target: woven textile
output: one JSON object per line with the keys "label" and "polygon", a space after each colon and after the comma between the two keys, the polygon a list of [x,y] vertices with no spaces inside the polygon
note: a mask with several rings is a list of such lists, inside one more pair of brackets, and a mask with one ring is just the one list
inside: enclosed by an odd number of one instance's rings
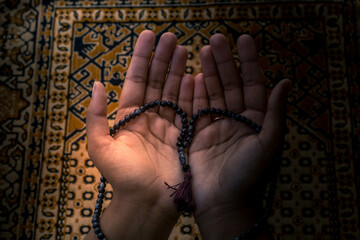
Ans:
{"label": "woven textile", "polygon": [[[288,100],[287,133],[273,212],[269,220],[275,239],[360,239],[359,220],[360,159],[359,140],[360,131],[359,84],[360,54],[359,1],[334,0],[330,1],[214,1],[191,0],[100,1],[8,0],[0,3],[0,199],[0,239],[82,239],[90,228],[100,174],[88,157],[86,143],[85,124],[86,110],[89,104],[93,81],[101,81],[105,84],[108,95],[108,107],[109,121],[113,123],[118,100],[136,39],[142,30],[149,29],[155,32],[158,40],[162,33],[169,31],[176,34],[179,43],[189,50],[187,73],[195,74],[201,71],[199,56],[200,48],[209,43],[210,36],[216,33],[223,33],[229,41],[236,57],[236,38],[245,32],[255,39],[269,94],[274,85],[284,77],[292,80],[293,88]],[[168,239],[202,239],[192,216],[181,216]],[[111,200],[111,186],[105,195],[107,205]]]}

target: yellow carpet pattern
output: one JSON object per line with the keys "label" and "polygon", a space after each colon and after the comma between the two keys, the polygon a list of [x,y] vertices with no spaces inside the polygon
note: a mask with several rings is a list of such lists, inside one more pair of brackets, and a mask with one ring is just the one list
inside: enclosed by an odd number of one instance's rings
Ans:
{"label": "yellow carpet pattern", "polygon": [[[294,85],[288,101],[287,133],[273,212],[269,221],[275,239],[359,239],[359,195],[360,181],[359,126],[360,122],[359,93],[359,33],[359,1],[221,1],[184,0],[100,1],[45,0],[39,1],[13,0],[0,3],[0,56],[0,200],[0,239],[81,239],[90,229],[100,175],[89,158],[87,152],[85,126],[86,110],[89,105],[93,81],[101,81],[105,84],[108,95],[108,107],[109,121],[113,122],[121,89],[137,37],[145,28],[154,31],[158,40],[163,32],[174,32],[178,38],[178,42],[189,50],[187,73],[194,74],[201,72],[199,57],[200,48],[209,43],[210,36],[216,33],[223,33],[231,44],[236,57],[236,38],[246,32],[255,39],[269,94],[274,85],[283,78],[290,78]],[[181,216],[168,239],[202,239],[192,216]],[[112,194],[110,185],[105,195],[107,205],[111,200]]]}

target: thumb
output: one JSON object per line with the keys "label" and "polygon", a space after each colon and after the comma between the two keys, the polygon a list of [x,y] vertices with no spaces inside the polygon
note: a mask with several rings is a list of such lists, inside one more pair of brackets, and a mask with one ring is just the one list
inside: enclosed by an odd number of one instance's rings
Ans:
{"label": "thumb", "polygon": [[286,123],[286,102],[287,96],[291,89],[291,83],[289,79],[284,79],[277,84],[273,90],[269,99],[267,110],[264,120],[262,129],[259,135],[260,140],[263,146],[265,146],[273,153],[278,150],[283,139],[284,135],[284,131]]}
{"label": "thumb", "polygon": [[107,99],[105,89],[103,85],[99,82],[95,81],[93,87],[92,94],[92,98],[89,106],[87,111],[86,122],[86,130],[88,141],[88,150],[90,158],[97,159],[94,156],[95,153],[99,151],[99,149],[109,143],[113,140],[110,135],[109,126],[107,118]]}

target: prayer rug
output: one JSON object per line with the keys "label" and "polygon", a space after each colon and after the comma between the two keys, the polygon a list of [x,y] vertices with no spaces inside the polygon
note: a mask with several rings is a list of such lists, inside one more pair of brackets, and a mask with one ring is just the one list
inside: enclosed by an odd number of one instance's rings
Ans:
{"label": "prayer rug", "polygon": [[[360,131],[359,84],[360,55],[359,40],[359,1],[340,0],[318,1],[272,1],[264,0],[250,1],[156,0],[132,1],[126,0],[112,1],[90,0],[86,1],[66,0],[8,0],[0,2],[0,146],[0,239],[80,239],[90,230],[100,174],[89,159],[86,146],[85,119],[93,82],[101,80],[105,84],[108,95],[108,107],[109,121],[113,122],[117,103],[136,39],[143,29],[155,31],[158,40],[161,34],[168,31],[176,34],[179,43],[189,50],[187,73],[195,74],[201,71],[199,56],[200,48],[209,43],[210,36],[216,33],[223,33],[232,45],[236,57],[236,39],[243,33],[249,34],[255,39],[269,94],[275,83],[284,78],[292,79],[293,89],[288,100],[287,133],[273,212],[269,220],[275,239],[360,239],[359,220],[360,153],[359,148]],[[192,216],[182,216],[177,222],[169,239],[202,239]],[[109,186],[105,195],[106,203],[110,202],[111,192]]]}

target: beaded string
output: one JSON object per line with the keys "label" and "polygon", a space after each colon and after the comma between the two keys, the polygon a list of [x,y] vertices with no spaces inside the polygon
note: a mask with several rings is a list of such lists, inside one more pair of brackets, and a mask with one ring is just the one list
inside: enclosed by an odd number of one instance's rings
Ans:
{"label": "beaded string", "polygon": [[[225,110],[214,108],[209,108],[199,109],[197,113],[192,115],[192,117],[188,122],[187,113],[182,110],[177,104],[171,101],[157,100],[145,104],[126,116],[110,128],[110,135],[113,137],[117,130],[124,126],[129,122],[148,110],[158,106],[171,108],[179,115],[181,116],[182,128],[179,136],[177,139],[177,144],[180,164],[184,173],[184,182],[171,186],[165,182],[164,182],[169,189],[173,189],[175,191],[170,196],[174,198],[174,202],[178,210],[184,212],[191,212],[196,208],[192,198],[191,185],[191,171],[184,152],[191,144],[194,133],[196,122],[201,116],[212,114],[221,117],[231,118],[241,122],[247,125],[253,129],[258,133],[261,131],[261,126],[251,120],[240,114]],[[264,211],[264,213],[252,227],[246,231],[242,233],[239,237],[235,237],[234,240],[244,239],[256,236],[260,231],[259,230],[265,227],[267,218],[270,216],[276,187],[276,177],[271,181]],[[95,234],[99,240],[106,240],[106,238],[102,232],[100,226],[100,219],[106,184],[106,178],[102,176],[98,188],[99,191],[92,222]]]}

